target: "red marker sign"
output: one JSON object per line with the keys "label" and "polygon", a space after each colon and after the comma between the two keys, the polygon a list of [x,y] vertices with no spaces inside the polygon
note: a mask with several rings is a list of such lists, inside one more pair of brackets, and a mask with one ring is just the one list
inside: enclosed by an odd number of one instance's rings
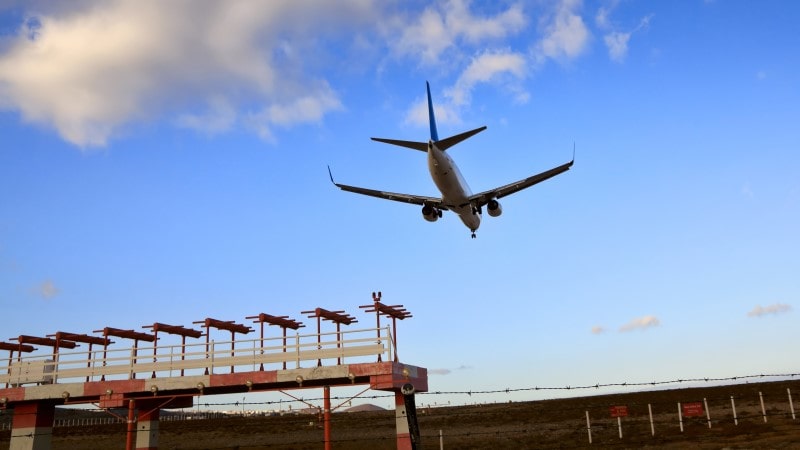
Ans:
{"label": "red marker sign", "polygon": [[694,417],[703,416],[704,413],[703,404],[702,402],[691,402],[689,403],[684,403],[680,406],[682,406],[682,412],[685,417]]}
{"label": "red marker sign", "polygon": [[617,406],[611,406],[610,409],[610,414],[612,418],[623,417],[627,417],[628,415],[628,407],[625,405],[621,405]]}

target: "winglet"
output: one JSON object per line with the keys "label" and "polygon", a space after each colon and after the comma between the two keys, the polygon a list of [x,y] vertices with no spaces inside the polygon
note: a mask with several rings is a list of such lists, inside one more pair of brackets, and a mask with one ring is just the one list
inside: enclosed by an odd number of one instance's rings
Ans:
{"label": "winglet", "polygon": [[575,158],[575,140],[573,143],[573,153],[572,162],[574,162]]}
{"label": "winglet", "polygon": [[335,182],[329,165],[327,166],[329,174],[329,176],[331,181],[334,185],[338,185]]}
{"label": "winglet", "polygon": [[430,128],[430,132],[431,140],[435,142],[439,141],[438,134],[435,119],[434,111],[432,103],[430,88],[429,82],[426,81],[427,95],[428,107]]}

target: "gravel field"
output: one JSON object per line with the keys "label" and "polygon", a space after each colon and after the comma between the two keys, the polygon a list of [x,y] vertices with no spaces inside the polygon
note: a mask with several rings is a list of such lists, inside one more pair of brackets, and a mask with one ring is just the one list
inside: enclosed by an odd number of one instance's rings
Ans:
{"label": "gravel field", "polygon": [[[692,447],[702,449],[800,448],[800,421],[791,418],[787,389],[791,388],[796,408],[800,407],[800,381],[774,382],[642,392],[539,401],[453,407],[423,408],[418,410],[423,449],[435,449],[440,447],[440,429],[444,449],[524,449],[593,447],[642,448],[646,447],[675,449]],[[159,449],[323,449],[323,433],[317,414],[262,417],[233,417],[216,419],[160,422]],[[332,415],[333,449],[392,449],[395,444],[395,424],[394,411],[338,413]],[[125,449],[125,424],[60,428],[54,428],[53,449],[86,450]],[[706,398],[712,420],[710,430],[706,416],[684,418],[684,432],[680,431],[677,402],[701,402]],[[623,436],[620,440],[617,419],[610,417],[610,406],[623,405],[628,406],[628,416],[621,419]],[[8,448],[10,431],[0,431],[0,448]],[[593,444],[589,444],[586,423],[586,410],[591,418]],[[730,396],[735,397],[738,425],[734,424]],[[759,392],[764,395],[767,423],[761,411]],[[655,436],[651,432],[648,404],[652,407]]]}

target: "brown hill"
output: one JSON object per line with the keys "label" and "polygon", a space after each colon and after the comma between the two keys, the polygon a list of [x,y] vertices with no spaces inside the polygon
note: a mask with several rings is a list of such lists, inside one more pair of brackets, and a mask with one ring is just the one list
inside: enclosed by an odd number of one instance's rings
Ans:
{"label": "brown hill", "polygon": [[351,413],[362,412],[371,412],[386,411],[386,409],[373,404],[364,404],[345,409],[343,412]]}

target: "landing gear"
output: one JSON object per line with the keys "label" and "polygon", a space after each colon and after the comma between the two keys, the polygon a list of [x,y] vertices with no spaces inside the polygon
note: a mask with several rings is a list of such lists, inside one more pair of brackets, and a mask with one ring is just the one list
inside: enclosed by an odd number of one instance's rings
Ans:
{"label": "landing gear", "polygon": [[471,238],[474,239],[476,238],[476,234],[474,230],[473,230],[471,234]]}

